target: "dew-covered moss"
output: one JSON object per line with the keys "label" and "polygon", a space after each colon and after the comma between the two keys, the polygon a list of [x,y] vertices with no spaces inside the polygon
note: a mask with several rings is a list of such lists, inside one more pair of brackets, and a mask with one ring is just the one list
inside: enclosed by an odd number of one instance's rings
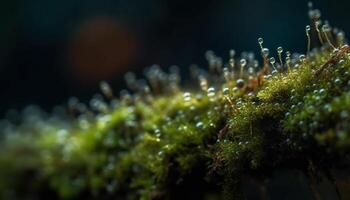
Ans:
{"label": "dew-covered moss", "polygon": [[[336,49],[326,43],[320,47],[316,47],[306,55],[288,55],[284,63],[276,63],[276,59],[268,59],[268,50],[262,46],[263,41],[259,39],[263,58],[262,66],[257,65],[257,60],[250,55],[242,55],[240,62],[235,61],[234,52],[230,52],[230,60],[225,67],[211,51],[207,56],[210,69],[209,73],[196,69],[192,70],[200,82],[198,89],[183,87],[178,86],[179,75],[176,69],[167,74],[156,67],[151,68],[150,72],[146,74],[150,85],[134,86],[135,80],[129,76],[128,85],[136,89],[133,95],[123,92],[120,99],[115,98],[105,82],[102,90],[111,102],[107,102],[99,96],[93,99],[91,108],[87,108],[84,104],[74,101],[63,115],[56,114],[48,115],[34,107],[28,107],[23,113],[21,122],[15,123],[8,119],[2,121],[2,135],[0,157],[0,196],[5,199],[39,198],[78,199],[108,199],[112,198],[131,199],[176,199],[182,197],[188,197],[218,199],[239,199],[244,198],[242,183],[248,176],[262,181],[269,178],[275,170],[287,168],[301,170],[312,184],[316,173],[323,173],[334,182],[330,171],[339,167],[349,169],[350,133],[350,49],[338,38],[333,41],[337,43]],[[282,47],[278,48],[279,57],[283,51]]]}

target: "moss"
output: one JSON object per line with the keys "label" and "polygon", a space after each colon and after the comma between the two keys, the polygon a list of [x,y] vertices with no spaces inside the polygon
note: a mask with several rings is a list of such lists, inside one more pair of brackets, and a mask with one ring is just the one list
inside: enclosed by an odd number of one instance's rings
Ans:
{"label": "moss", "polygon": [[[311,165],[317,170],[326,171],[340,166],[348,168],[350,144],[350,67],[349,48],[346,44],[335,51],[327,43],[320,48],[316,48],[304,59],[292,58],[292,67],[281,66],[280,73],[269,74],[267,58],[263,56],[264,64],[257,73],[244,72],[243,77],[234,77],[241,69],[227,69],[218,72],[211,72],[207,78],[212,82],[213,88],[208,89],[205,82],[200,83],[203,91],[194,89],[191,93],[182,91],[180,87],[173,82],[175,74],[169,74],[168,81],[163,87],[165,73],[156,68],[149,82],[154,86],[155,94],[137,91],[134,96],[122,97],[119,106],[106,106],[107,103],[99,99],[93,99],[108,108],[95,112],[87,110],[79,114],[77,118],[68,116],[58,120],[54,114],[49,120],[32,112],[32,118],[25,120],[3,136],[2,147],[0,154],[0,193],[2,198],[55,197],[65,199],[89,198],[96,199],[116,197],[128,199],[145,199],[174,198],[186,195],[181,192],[197,189],[200,197],[238,199],[243,198],[242,182],[248,175],[260,180],[271,176],[272,172],[285,167],[300,170],[307,173]],[[161,87],[161,91],[173,90],[163,93],[155,92]],[[250,66],[255,60],[247,62]]]}

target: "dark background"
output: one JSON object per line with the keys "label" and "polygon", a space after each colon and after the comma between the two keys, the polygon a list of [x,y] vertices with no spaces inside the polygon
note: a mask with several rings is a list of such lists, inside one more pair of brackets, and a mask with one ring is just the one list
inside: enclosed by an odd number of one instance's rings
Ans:
{"label": "dark background", "polygon": [[[123,74],[128,71],[142,72],[143,68],[155,63],[165,69],[174,64],[180,66],[183,74],[188,73],[188,66],[194,62],[205,68],[204,52],[209,49],[227,58],[228,50],[234,48],[238,53],[245,50],[258,52],[257,37],[264,37],[265,46],[273,50],[281,45],[286,49],[303,53],[306,48],[305,26],[309,23],[307,12],[307,1],[253,0],[246,1],[212,0],[191,1],[187,0],[52,0],[1,0],[0,8],[0,115],[4,114],[9,108],[22,109],[25,105],[36,104],[47,110],[58,104],[63,104],[71,96],[76,96],[86,102],[98,89],[98,81],[103,80],[109,81],[117,91],[124,87]],[[322,19],[328,19],[332,25],[342,28],[347,34],[350,30],[350,4],[348,0],[327,1],[319,0],[314,2],[315,7],[322,10]]]}

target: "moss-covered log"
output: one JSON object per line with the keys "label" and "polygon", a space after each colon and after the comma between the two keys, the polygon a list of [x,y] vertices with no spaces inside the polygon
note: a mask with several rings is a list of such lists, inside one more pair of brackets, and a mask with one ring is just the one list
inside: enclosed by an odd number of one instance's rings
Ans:
{"label": "moss-covered log", "polygon": [[121,99],[116,99],[106,82],[101,85],[108,103],[99,96],[94,98],[90,108],[72,98],[66,112],[48,115],[33,107],[28,107],[24,112],[22,121],[14,126],[10,119],[2,121],[2,135],[0,157],[0,194],[3,199],[45,199],[49,198],[66,199],[176,199],[180,198],[222,199],[240,199],[246,196],[244,188],[249,181],[254,184],[262,198],[269,198],[266,186],[275,173],[284,170],[295,171],[306,180],[315,199],[323,195],[317,183],[327,179],[339,198],[350,198],[346,190],[350,189],[350,177],[335,175],[341,171],[349,171],[350,134],[350,50],[339,33],[335,35],[325,27],[319,31],[317,10],[311,10],[312,27],[306,30],[309,39],[309,31],[318,36],[321,44],[305,55],[287,53],[287,59],[282,59],[282,48],[278,49],[279,59],[268,59],[268,49],[263,47],[263,40],[259,39],[264,64],[258,65],[253,55],[242,55],[239,63],[232,50],[227,66],[222,67],[217,56],[210,51],[207,55],[210,67],[210,73],[197,69],[192,70],[200,83],[198,88],[180,87],[178,70],[172,70],[169,75],[156,67],[151,68],[146,75],[150,86],[138,83],[132,75],[128,74],[128,85],[135,91],[133,95],[123,92]]}

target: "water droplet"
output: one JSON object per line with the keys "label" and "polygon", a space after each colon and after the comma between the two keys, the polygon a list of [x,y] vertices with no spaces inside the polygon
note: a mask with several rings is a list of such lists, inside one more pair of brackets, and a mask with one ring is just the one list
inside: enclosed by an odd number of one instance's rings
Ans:
{"label": "water droplet", "polygon": [[305,29],[307,33],[308,35],[308,33],[311,29],[310,25],[307,25]]}
{"label": "water droplet", "polygon": [[[233,87],[232,89],[232,93],[237,93],[238,92],[238,88],[237,87]],[[349,83],[349,85],[350,85],[350,84]]]}
{"label": "water droplet", "polygon": [[322,31],[325,32],[329,32],[330,30],[330,26],[328,24],[324,24],[322,27]]}
{"label": "water droplet", "polygon": [[299,61],[303,63],[305,62],[306,58],[307,57],[303,54],[302,53],[299,57]]}
{"label": "water droplet", "polygon": [[290,57],[286,57],[286,62],[288,66],[291,62],[291,61]]}
{"label": "water droplet", "polygon": [[229,88],[225,87],[226,88],[223,88],[222,92],[224,93],[222,94],[226,96],[227,94],[228,96],[230,91]]}
{"label": "water droplet", "polygon": [[325,92],[325,89],[321,88],[318,92],[320,92],[318,93],[322,95],[325,94],[326,90]]}
{"label": "water droplet", "polygon": [[308,2],[308,7],[309,9],[313,9],[313,2],[311,1]]}
{"label": "water droplet", "polygon": [[263,47],[262,52],[263,57],[267,58],[269,55],[269,49],[268,48],[264,48]]}
{"label": "water droplet", "polygon": [[332,112],[333,109],[331,105],[329,104],[325,104],[327,105],[324,105],[323,109],[327,112]]}
{"label": "water droplet", "polygon": [[229,64],[231,68],[234,68],[235,64],[235,62],[233,58],[232,57],[229,61]]}
{"label": "water droplet", "polygon": [[184,101],[186,102],[190,102],[191,100],[191,93],[187,92],[186,91],[183,95]]}
{"label": "water droplet", "polygon": [[155,129],[157,130],[154,130],[154,133],[157,138],[159,138],[161,135],[161,131],[159,129]]}
{"label": "water droplet", "polygon": [[254,60],[253,64],[254,68],[258,68],[259,66],[259,62],[256,60]]}
{"label": "water droplet", "polygon": [[196,128],[202,129],[204,126],[203,122],[200,122],[196,123]]}
{"label": "water droplet", "polygon": [[310,9],[309,11],[309,15],[310,19],[319,19],[321,17],[321,13],[320,10],[316,9]]}
{"label": "water droplet", "polygon": [[203,76],[200,76],[199,78],[200,86],[203,91],[207,91],[208,89],[208,83],[207,79]]}
{"label": "water droplet", "polygon": [[283,51],[283,48],[282,47],[278,47],[277,50],[277,51],[280,55]]}
{"label": "water droplet", "polygon": [[224,67],[223,70],[224,77],[226,81],[229,81],[230,77],[230,73],[228,68],[226,67]]}
{"label": "water droplet", "polygon": [[298,125],[299,123],[299,126],[303,126],[304,125],[304,121],[299,121]]}
{"label": "water droplet", "polygon": [[291,141],[288,137],[286,140],[287,145],[288,144],[292,143],[291,142]]}
{"label": "water droplet", "polygon": [[163,157],[165,153],[163,152],[165,151],[159,151],[158,154],[158,156]]}
{"label": "water droplet", "polygon": [[332,54],[337,54],[341,51],[337,48],[335,48],[332,52]]}
{"label": "water droplet", "polygon": [[241,59],[240,62],[241,67],[245,67],[247,63],[246,59]]}
{"label": "water droplet", "polygon": [[340,85],[341,84],[341,80],[338,78],[337,77],[334,81],[334,82],[336,85]]}
{"label": "water droplet", "polygon": [[297,107],[295,105],[291,105],[290,109],[291,107],[291,110],[293,110]]}
{"label": "water droplet", "polygon": [[291,55],[290,51],[286,51],[286,55],[287,57],[291,57]]}
{"label": "water droplet", "polygon": [[207,96],[208,96],[210,101],[214,101],[215,99],[215,88],[211,87],[207,90]]}
{"label": "water droplet", "polygon": [[245,83],[243,79],[239,79],[236,81],[236,85],[238,88],[242,88],[243,87]]}
{"label": "water droplet", "polygon": [[232,49],[229,51],[229,55],[231,59],[235,56],[235,52],[236,53],[234,49]]}
{"label": "water droplet", "polygon": [[349,114],[347,110],[342,110],[344,111],[341,111],[340,115],[342,119],[347,119],[349,116]]}
{"label": "water droplet", "polygon": [[105,96],[109,98],[113,98],[113,93],[111,88],[109,84],[105,81],[101,81],[100,84],[100,88],[102,92]]}

